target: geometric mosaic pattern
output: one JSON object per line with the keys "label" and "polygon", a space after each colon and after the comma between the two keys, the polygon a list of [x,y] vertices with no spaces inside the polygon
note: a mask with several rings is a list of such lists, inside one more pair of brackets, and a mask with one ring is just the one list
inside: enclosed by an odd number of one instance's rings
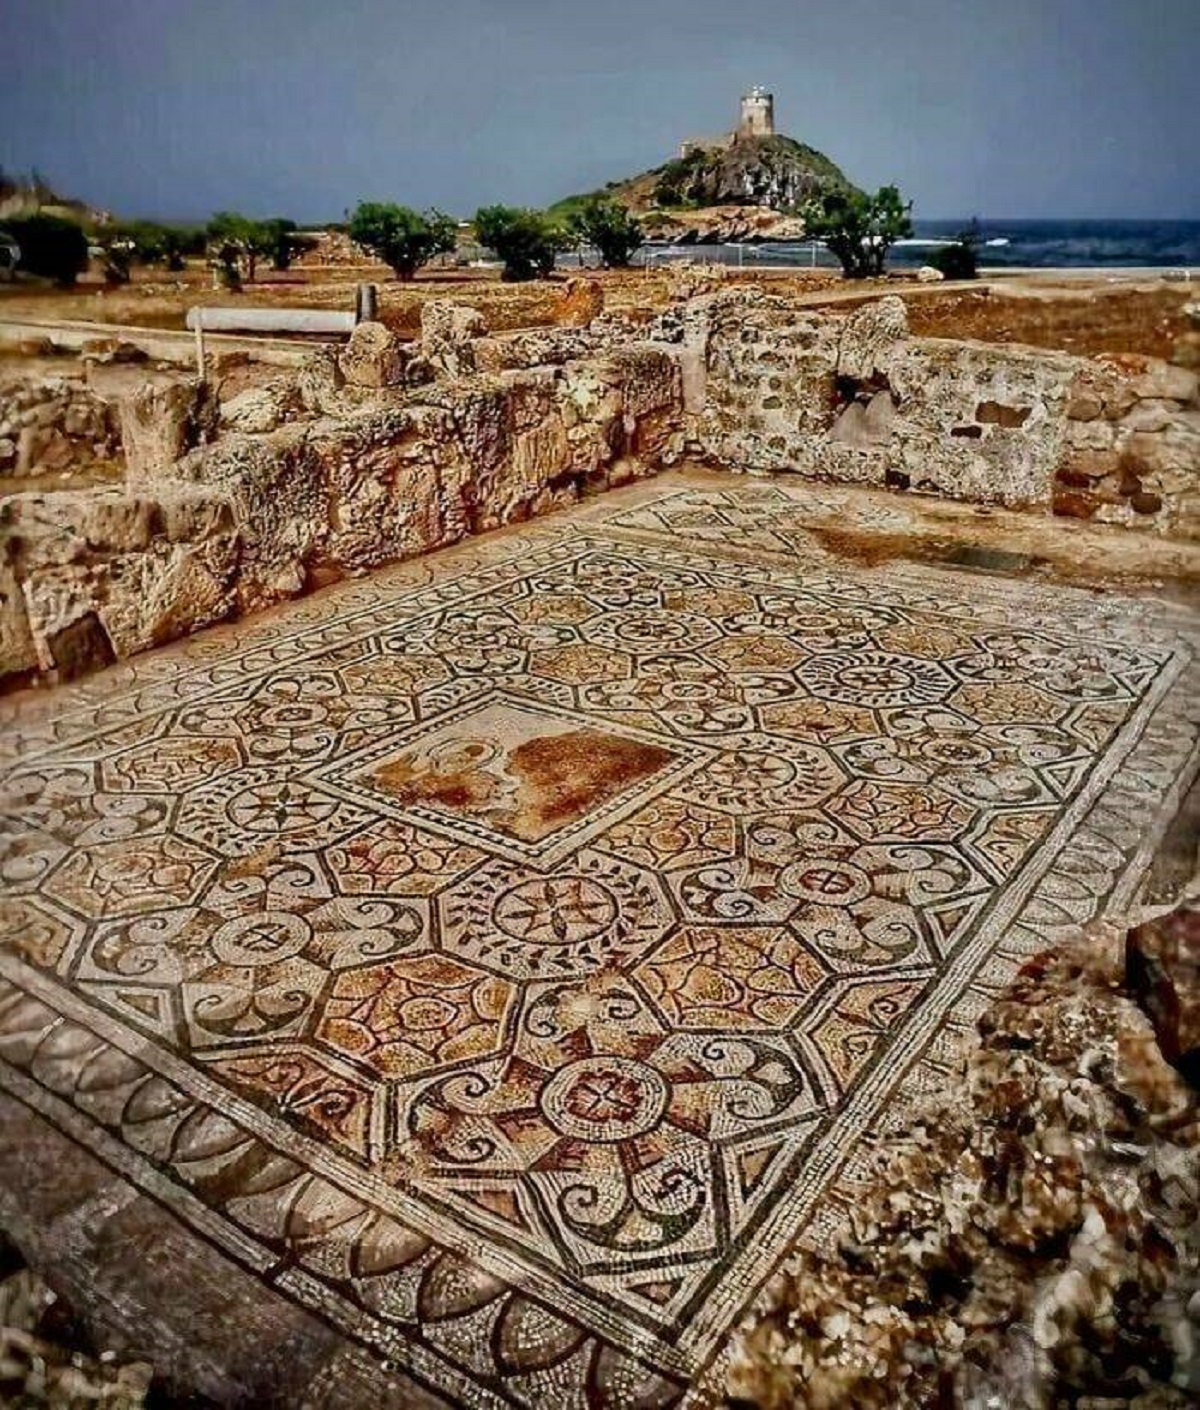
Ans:
{"label": "geometric mosaic pattern", "polygon": [[369,1314],[392,1354],[467,1403],[660,1405],[676,1400],[789,1243],[835,1207],[865,1130],[899,1105],[989,983],[1001,983],[1025,950],[1099,906],[1135,849],[1096,830],[1106,800],[1141,830],[1188,767],[1194,726],[1179,709],[1189,653],[1178,631],[1085,597],[914,570],[855,571],[798,553],[777,531],[802,515],[802,500],[773,487],[640,493],[634,500],[438,557],[432,583],[403,568],[34,703],[12,719],[0,855],[0,1059],[10,1082],[45,1087],[141,1160],[164,1200],[180,1181],[243,1237],[288,1250],[292,1296],[320,1284]]}

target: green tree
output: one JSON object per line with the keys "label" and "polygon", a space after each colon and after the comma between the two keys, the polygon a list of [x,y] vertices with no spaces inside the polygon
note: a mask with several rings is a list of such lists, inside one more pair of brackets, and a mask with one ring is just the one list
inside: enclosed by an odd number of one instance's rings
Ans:
{"label": "green tree", "polygon": [[199,228],[159,224],[151,221],[138,220],[93,231],[93,239],[104,248],[109,264],[134,263],[148,266],[165,265],[168,270],[179,273],[185,266],[185,256],[203,254],[205,247],[205,232]]}
{"label": "green tree", "polygon": [[569,218],[569,229],[582,241],[593,246],[599,251],[604,268],[627,267],[633,255],[644,242],[644,233],[640,224],[621,203],[610,197],[597,195],[587,199]]}
{"label": "green tree", "polygon": [[294,221],[284,218],[274,218],[263,222],[263,224],[269,247],[268,251],[273,269],[277,271],[285,271],[290,268],[291,263],[300,246],[300,242],[296,236],[297,226]]}
{"label": "green tree", "polygon": [[507,281],[521,281],[547,277],[553,270],[557,253],[571,243],[565,232],[543,213],[535,210],[496,205],[478,210],[474,222],[477,237],[482,244],[493,251],[504,263],[502,278]]}
{"label": "green tree", "polygon": [[884,271],[889,251],[896,241],[912,235],[911,202],[905,203],[896,186],[884,186],[872,195],[863,192],[836,190],[827,192],[806,206],[802,212],[807,235],[824,242],[841,263],[847,278],[856,279],[880,276]]}
{"label": "green tree", "polygon": [[981,236],[978,221],[974,219],[970,226],[961,232],[954,243],[941,247],[931,257],[929,262],[949,279],[960,280],[970,280],[978,278],[978,249],[981,242]]}
{"label": "green tree", "polygon": [[88,267],[88,239],[79,223],[60,217],[39,213],[6,220],[5,228],[19,246],[21,253],[17,268],[28,273],[48,278],[63,286],[73,285],[78,275]]}
{"label": "green tree", "polygon": [[236,251],[239,265],[244,268],[247,281],[254,282],[258,259],[272,254],[278,237],[270,222],[258,221],[236,212],[225,211],[214,214],[207,227],[207,234],[210,246],[215,247],[222,265],[228,262],[221,252],[231,248]]}
{"label": "green tree", "polygon": [[350,221],[349,233],[352,240],[384,261],[401,280],[411,280],[418,269],[437,254],[453,251],[456,241],[456,224],[452,218],[434,210],[421,213],[407,207],[391,203],[365,202],[357,206]]}

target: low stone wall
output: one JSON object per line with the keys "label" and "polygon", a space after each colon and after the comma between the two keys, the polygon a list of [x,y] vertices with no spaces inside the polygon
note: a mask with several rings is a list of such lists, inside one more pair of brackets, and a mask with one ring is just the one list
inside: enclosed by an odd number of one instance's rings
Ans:
{"label": "low stone wall", "polygon": [[[254,406],[225,407],[226,422],[262,428],[217,434],[216,408],[204,383],[147,384],[120,405],[128,464],[126,489],[11,496],[0,504],[0,678],[50,674],[59,679],[352,574],[452,544],[465,537],[569,503],[586,493],[651,473],[683,452],[682,401],[678,352],[648,345],[617,346],[606,354],[496,372],[461,371],[435,379],[431,361],[391,340],[377,325],[363,325],[341,357],[317,353],[297,380],[254,391]],[[458,355],[438,354],[456,368],[473,366],[476,340],[482,363],[503,364],[494,344],[475,328],[460,330]]]}
{"label": "low stone wall", "polygon": [[1081,370],[1073,382],[1066,413],[1064,452],[1056,473],[1053,508],[1059,513],[1132,527],[1151,525],[1180,537],[1200,538],[1200,379],[1195,371],[1141,357],[1100,357]]}
{"label": "low stone wall", "polygon": [[[60,678],[355,573],[431,551],[657,470],[686,453],[731,471],[778,471],[1077,515],[1193,538],[1200,523],[1200,393],[1195,372],[1137,358],[1086,359],[1029,348],[909,337],[904,303],[889,297],[841,317],[803,309],[755,290],[717,286],[646,320],[598,314],[587,325],[492,336],[468,308],[427,303],[420,343],[403,343],[379,324],[361,324],[345,349],[316,351],[297,373],[252,386],[220,405],[210,386],[191,378],[143,378],[119,403],[126,489],[12,496],[0,502],[0,680],[43,674]],[[113,423],[105,406],[67,400],[86,435]]]}
{"label": "low stone wall", "polygon": [[175,490],[158,495],[128,493],[118,489],[15,495],[0,505],[0,678],[53,673],[61,680],[184,635],[228,616],[233,608],[238,556],[237,535],[229,505],[215,495]]}
{"label": "low stone wall", "polygon": [[99,462],[111,462],[120,456],[120,438],[116,419],[106,401],[92,392],[78,376],[52,375],[32,379],[20,373],[0,370],[0,477],[24,477],[48,473],[89,470]]}
{"label": "low stone wall", "polygon": [[719,466],[761,472],[787,470],[835,481],[895,486],[978,502],[1041,508],[1190,536],[1196,532],[1200,467],[1200,382],[1194,372],[1146,358],[1082,358],[1019,346],[909,337],[904,304],[889,297],[845,317],[831,317],[738,289],[714,295],[660,321],[659,333],[683,347],[689,436],[698,454]]}

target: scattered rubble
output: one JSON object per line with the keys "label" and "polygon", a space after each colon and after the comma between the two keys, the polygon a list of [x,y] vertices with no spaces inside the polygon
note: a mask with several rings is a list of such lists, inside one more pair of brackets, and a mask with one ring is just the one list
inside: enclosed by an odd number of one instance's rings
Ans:
{"label": "scattered rubble", "polygon": [[14,1248],[0,1234],[0,1404],[28,1410],[79,1410],[86,1405],[108,1410],[139,1410],[146,1402],[152,1379],[152,1368],[144,1362],[121,1363],[109,1352],[93,1355],[81,1349],[80,1328],[47,1285],[24,1264]]}
{"label": "scattered rubble", "polygon": [[120,438],[116,417],[106,401],[92,392],[80,375],[54,374],[30,378],[17,371],[0,371],[0,476],[26,477],[62,471],[82,471],[120,458]]}
{"label": "scattered rubble", "polygon": [[1183,908],[1147,921],[1130,931],[1126,941],[1125,982],[1150,1018],[1162,1054],[1195,1087],[1200,1090],[1200,906]]}
{"label": "scattered rubble", "polygon": [[996,1405],[1016,1410],[1063,1405],[1154,1410],[1195,1405],[1200,1389],[1200,1116],[1195,1094],[1164,1060],[1147,1017],[1120,985],[1120,937],[1108,931],[1033,960],[980,1022],[980,1046],[968,1057],[962,1095],[938,1099],[906,1130],[881,1142],[873,1179],[847,1216],[847,1232],[836,1255],[797,1254],[767,1292],[765,1304],[737,1339],[727,1385],[731,1404],[763,1410]]}

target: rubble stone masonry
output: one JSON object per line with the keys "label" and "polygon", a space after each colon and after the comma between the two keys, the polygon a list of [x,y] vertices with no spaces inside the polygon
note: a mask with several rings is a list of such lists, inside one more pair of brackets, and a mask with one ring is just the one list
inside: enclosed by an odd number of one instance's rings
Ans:
{"label": "rubble stone masonry", "polygon": [[[118,437],[110,409],[77,396],[39,401],[36,433],[125,450],[125,487],[15,494],[0,500],[0,679],[62,678],[385,563],[410,558],[657,471],[685,456],[731,471],[778,472],[1060,513],[1194,540],[1200,520],[1200,382],[1190,370],[1145,358],[1083,358],[1017,346],[910,337],[903,301],[889,296],[843,317],[801,308],[756,288],[686,289],[674,306],[647,322],[596,311],[587,325],[492,336],[471,310],[427,303],[421,342],[404,345],[379,324],[361,325],[343,352],[319,349],[297,375],[243,392],[219,407],[210,388],[194,379],[148,380],[120,402]],[[24,399],[10,392],[4,416],[25,415]]]}

